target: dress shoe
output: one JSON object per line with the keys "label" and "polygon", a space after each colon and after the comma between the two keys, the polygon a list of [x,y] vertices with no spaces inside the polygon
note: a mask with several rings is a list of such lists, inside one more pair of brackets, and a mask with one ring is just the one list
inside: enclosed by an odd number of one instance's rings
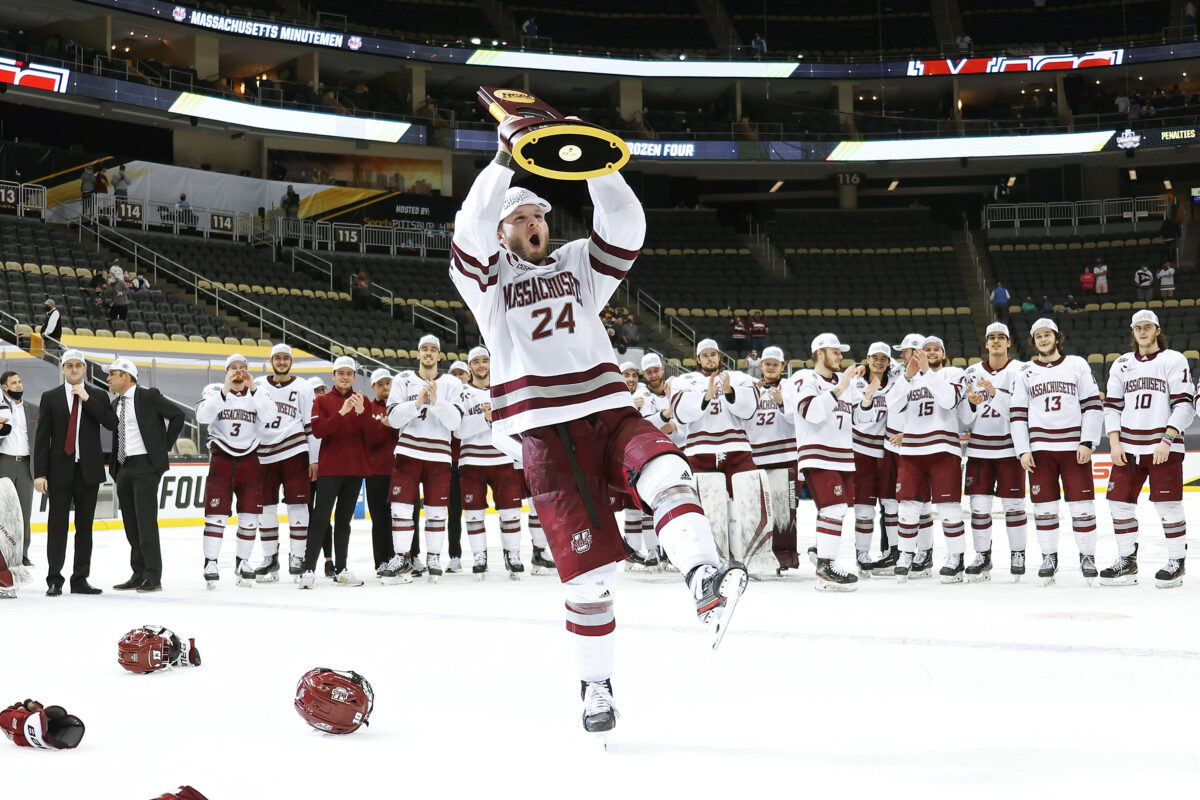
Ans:
{"label": "dress shoe", "polygon": [[102,590],[89,584],[86,580],[78,583],[72,581],[70,590],[71,594],[94,595],[102,594]]}
{"label": "dress shoe", "polygon": [[137,592],[142,593],[149,593],[162,591],[162,587],[160,583],[151,583],[147,581],[137,587]]}
{"label": "dress shoe", "polygon": [[122,591],[127,590],[132,590],[136,589],[142,585],[143,581],[142,579],[136,577],[132,577],[124,583],[112,586],[114,590]]}
{"label": "dress shoe", "polygon": [[22,558],[22,566],[27,567],[31,567],[36,566],[27,558]]}
{"label": "dress shoe", "polygon": [[46,594],[49,597],[57,597],[62,595],[62,585],[55,583],[49,585]]}

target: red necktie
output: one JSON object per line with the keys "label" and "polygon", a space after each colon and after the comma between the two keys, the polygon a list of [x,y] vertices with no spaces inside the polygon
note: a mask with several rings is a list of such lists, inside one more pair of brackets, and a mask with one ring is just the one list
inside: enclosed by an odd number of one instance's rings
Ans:
{"label": "red necktie", "polygon": [[79,413],[79,398],[77,394],[73,398],[71,413],[68,427],[65,451],[68,455],[74,455],[76,451],[76,435]]}

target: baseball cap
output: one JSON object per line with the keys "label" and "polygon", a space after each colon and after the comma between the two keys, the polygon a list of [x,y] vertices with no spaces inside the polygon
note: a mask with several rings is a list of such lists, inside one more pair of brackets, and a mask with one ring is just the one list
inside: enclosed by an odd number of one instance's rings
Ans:
{"label": "baseball cap", "polygon": [[138,376],[138,371],[137,367],[130,359],[122,357],[118,357],[111,362],[105,369],[106,372],[117,371],[122,371],[127,373],[136,379]]}
{"label": "baseball cap", "polygon": [[318,376],[312,376],[307,379],[310,384],[315,388],[320,387],[325,388],[326,384],[322,378]]}
{"label": "baseball cap", "polygon": [[340,369],[347,368],[357,372],[357,366],[355,360],[349,356],[339,356],[333,363],[332,371],[336,372]]}
{"label": "baseball cap", "polygon": [[1154,311],[1147,309],[1142,309],[1133,314],[1131,322],[1131,328],[1135,325],[1142,322],[1149,322],[1161,328],[1158,317]]}
{"label": "baseball cap", "polygon": [[506,193],[502,204],[501,219],[506,218],[522,205],[531,204],[538,206],[545,213],[549,213],[552,207],[550,203],[524,187],[515,186],[509,188]]}
{"label": "baseball cap", "polygon": [[637,366],[633,362],[628,361],[620,363],[619,370],[623,373],[627,371],[632,370],[636,372],[639,371]]}
{"label": "baseball cap", "polygon": [[1030,332],[1031,336],[1035,334],[1038,330],[1047,329],[1058,332],[1059,328],[1054,320],[1050,318],[1040,318],[1031,325]]}
{"label": "baseball cap", "polygon": [[248,367],[248,362],[245,356],[239,353],[234,353],[227,357],[225,361],[225,369],[228,370],[234,363],[241,362]]}
{"label": "baseball cap", "polygon": [[69,361],[76,360],[86,365],[86,359],[82,351],[75,349],[68,349],[63,354],[61,361],[61,363],[65,365]]}
{"label": "baseball cap", "polygon": [[831,333],[823,333],[812,339],[811,352],[815,352],[821,349],[828,348],[838,348],[842,353],[849,351],[850,347],[841,343],[836,335]]}
{"label": "baseball cap", "polygon": [[777,346],[769,346],[762,351],[761,360],[775,359],[781,362],[785,362],[784,354],[781,348]]}
{"label": "baseball cap", "polygon": [[452,373],[456,371],[470,372],[468,364],[460,360],[456,360],[449,366],[448,372]]}
{"label": "baseball cap", "polygon": [[467,363],[469,364],[479,357],[486,357],[490,359],[490,353],[486,347],[482,346],[476,346],[470,350],[468,354]]}
{"label": "baseball cap", "polygon": [[1010,332],[1008,327],[1005,323],[995,322],[988,325],[986,329],[985,336],[989,336],[994,333],[999,333],[1003,335],[1007,338],[1011,338]]}
{"label": "baseball cap", "polygon": [[921,346],[923,347],[932,344],[937,344],[945,350],[945,343],[941,338],[935,335],[932,335],[924,338]]}
{"label": "baseball cap", "polygon": [[439,338],[431,334],[426,334],[420,338],[418,345],[418,349],[427,344],[431,344],[440,351],[440,343]]}
{"label": "baseball cap", "polygon": [[56,306],[56,302],[53,298],[48,298],[44,301],[44,305],[52,306]]}
{"label": "baseball cap", "polygon": [[648,353],[642,356],[641,367],[642,371],[655,367],[662,368],[663,364],[660,356],[656,353]]}
{"label": "baseball cap", "polygon": [[867,357],[879,354],[886,355],[890,357],[891,353],[891,347],[886,342],[878,341],[870,344],[867,353]]}
{"label": "baseball cap", "polygon": [[910,333],[905,336],[900,344],[892,347],[897,352],[901,352],[908,349],[918,349],[922,347],[925,339],[925,337],[917,333]]}
{"label": "baseball cap", "polygon": [[272,357],[278,354],[284,354],[290,357],[294,354],[293,353],[291,346],[285,343],[278,343],[271,348],[270,355]]}
{"label": "baseball cap", "polygon": [[392,374],[387,368],[378,368],[371,373],[370,378],[370,384],[372,385],[386,378],[391,378]]}
{"label": "baseball cap", "polygon": [[696,346],[695,354],[698,356],[707,349],[715,350],[719,352],[719,348],[715,340],[707,338],[699,341]]}

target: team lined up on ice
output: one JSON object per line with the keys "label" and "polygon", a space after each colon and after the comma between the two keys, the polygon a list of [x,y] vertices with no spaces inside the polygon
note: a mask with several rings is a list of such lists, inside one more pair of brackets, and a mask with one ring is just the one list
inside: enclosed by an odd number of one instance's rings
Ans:
{"label": "team lined up on ice", "polygon": [[[781,570],[797,566],[792,479],[801,478],[816,504],[816,547],[810,549],[820,589],[853,590],[859,576],[894,575],[901,580],[932,575],[933,507],[937,508],[948,554],[939,574],[944,583],[989,579],[992,568],[992,506],[998,497],[1005,513],[1011,573],[1018,581],[1026,568],[1026,475],[1041,558],[1038,576],[1049,585],[1058,574],[1059,500],[1065,498],[1079,554],[1079,570],[1088,584],[1123,585],[1137,583],[1137,499],[1146,481],[1167,542],[1168,561],[1156,574],[1157,586],[1179,586],[1184,574],[1186,526],[1182,501],[1184,432],[1196,414],[1196,392],[1185,356],[1169,348],[1154,311],[1140,310],[1131,320],[1133,350],[1112,363],[1104,400],[1084,358],[1062,354],[1063,337],[1053,319],[1038,319],[1029,330],[1036,354],[1028,363],[1010,359],[1011,337],[1006,325],[997,322],[987,328],[987,358],[964,370],[951,366],[941,338],[909,334],[898,346],[876,341],[869,348],[865,362],[840,369],[848,347],[828,332],[812,340],[813,367],[785,377],[786,360],[779,347],[766,348],[762,359],[763,380],[757,382],[740,372],[722,371],[716,343],[705,339],[696,346],[699,370],[664,382],[653,355],[643,365],[644,384],[636,384],[637,371],[631,363],[621,366],[640,409],[682,446],[696,473],[702,499],[720,545],[725,524],[733,556],[749,560],[760,537],[759,492],[769,500],[774,555]],[[1091,456],[1107,429],[1113,464],[1107,494],[1119,556],[1112,565],[1098,571],[1095,559],[1097,534]],[[838,564],[844,520],[853,509],[856,571]],[[877,506],[881,506],[887,547],[878,559],[870,555]],[[962,494],[968,495],[974,560],[967,563]],[[626,529],[634,543],[642,532],[639,512],[626,512]]]}

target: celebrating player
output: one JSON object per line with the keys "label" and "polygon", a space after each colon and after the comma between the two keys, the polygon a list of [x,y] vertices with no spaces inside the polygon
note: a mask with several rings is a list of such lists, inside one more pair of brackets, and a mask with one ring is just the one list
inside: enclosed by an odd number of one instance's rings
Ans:
{"label": "celebrating player", "polygon": [[[657,537],[653,535],[653,520],[629,499],[625,501],[623,534],[629,549],[629,559],[626,563],[626,569],[648,569],[652,571],[659,571]],[[642,413],[646,401],[644,385],[640,383],[640,371],[635,363],[626,361],[619,365],[623,379],[629,389],[635,409]],[[645,535],[647,531],[654,537],[651,541]]]}
{"label": "celebrating player", "polygon": [[[886,393],[893,380],[891,348],[886,342],[875,342],[869,345],[864,374],[858,379],[862,399],[854,408],[853,418],[855,549],[860,574],[892,575],[899,556],[898,523],[895,499],[885,501],[885,529],[886,544],[880,560],[870,559],[870,547],[874,532],[877,506],[886,493],[888,482],[894,483],[895,476],[888,473],[884,447],[888,414]],[[892,506],[890,513],[886,510],[887,502]]]}
{"label": "celebrating player", "polygon": [[[364,433],[369,473],[365,481],[365,494],[371,517],[373,561],[377,564],[376,574],[383,584],[411,583],[411,563],[405,556],[412,540],[400,542],[393,536],[389,495],[395,458],[394,454],[399,432],[389,425],[366,426]],[[378,421],[386,418],[392,382],[392,374],[385,368],[377,368],[370,376],[372,390],[376,396],[366,401],[365,413]]]}
{"label": "celebrating player", "polygon": [[759,399],[756,413],[746,427],[755,466],[765,471],[771,497],[771,508],[774,521],[772,540],[772,551],[778,563],[777,572],[799,567],[796,536],[796,432],[791,416],[784,407],[785,369],[786,363],[782,349],[773,345],[763,350],[760,364],[764,378],[758,383]]}
{"label": "celebrating player", "polygon": [[1143,485],[1149,479],[1152,503],[1161,520],[1167,547],[1167,565],[1155,574],[1157,585],[1164,588],[1181,585],[1185,571],[1186,523],[1182,501],[1184,445],[1184,432],[1196,415],[1188,361],[1180,352],[1168,348],[1155,311],[1144,309],[1134,313],[1131,324],[1133,352],[1120,356],[1110,367],[1104,414],[1113,463],[1107,491],[1118,551],[1114,565],[1099,572],[1101,585],[1127,585],[1136,583],[1138,522],[1135,507]]}

